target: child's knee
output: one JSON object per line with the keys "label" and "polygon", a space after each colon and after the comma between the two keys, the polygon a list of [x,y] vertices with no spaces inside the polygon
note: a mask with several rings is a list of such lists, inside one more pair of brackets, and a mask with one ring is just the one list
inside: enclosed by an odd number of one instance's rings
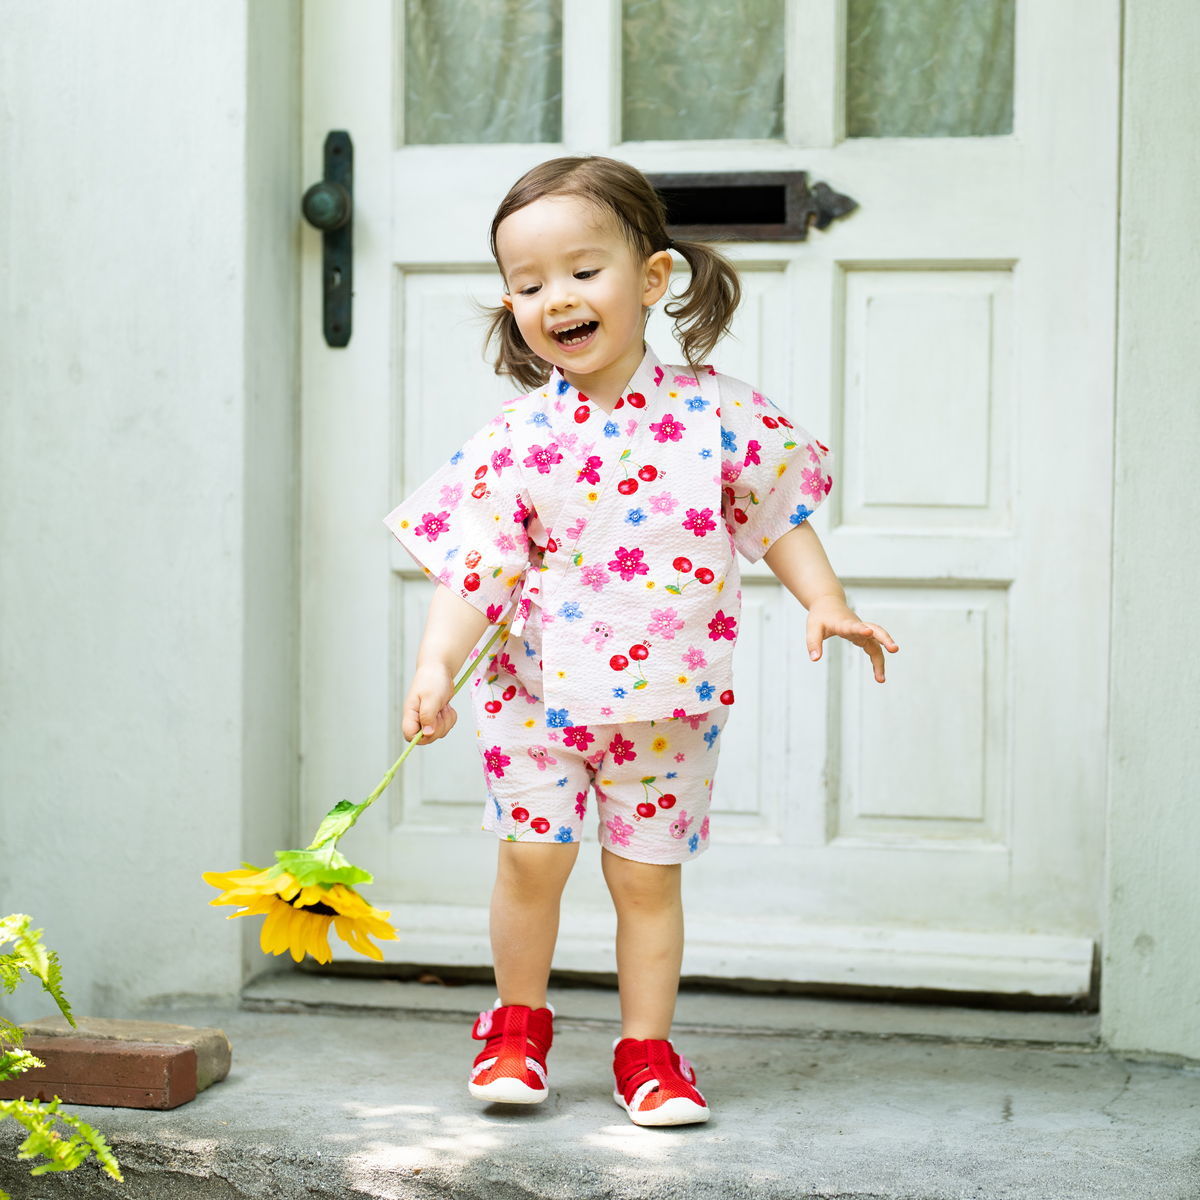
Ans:
{"label": "child's knee", "polygon": [[604,851],[602,864],[606,881],[615,903],[620,907],[643,909],[654,909],[678,905],[680,898],[681,864],[659,864],[639,862]]}
{"label": "child's knee", "polygon": [[502,885],[517,889],[526,895],[539,891],[561,891],[573,867],[579,851],[578,843],[524,843],[501,841],[499,847],[497,879]]}

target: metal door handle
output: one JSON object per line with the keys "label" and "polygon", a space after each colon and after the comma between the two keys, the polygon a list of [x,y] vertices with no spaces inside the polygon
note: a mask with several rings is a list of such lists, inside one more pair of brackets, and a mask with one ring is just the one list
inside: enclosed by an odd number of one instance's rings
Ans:
{"label": "metal door handle", "polygon": [[353,144],[346,131],[332,131],[327,136],[324,147],[324,179],[309,187],[302,200],[302,212],[307,221],[323,233],[323,324],[325,340],[330,347],[346,347],[351,335],[352,294],[353,168]]}

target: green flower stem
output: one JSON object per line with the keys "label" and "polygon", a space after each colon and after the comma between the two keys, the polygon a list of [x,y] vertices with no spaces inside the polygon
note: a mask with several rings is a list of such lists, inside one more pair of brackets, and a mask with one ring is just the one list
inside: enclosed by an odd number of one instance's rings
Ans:
{"label": "green flower stem", "polygon": [[[403,751],[368,797],[359,804],[342,810],[337,834],[331,838],[319,830],[317,835],[307,848],[310,852],[327,846],[331,854],[340,838],[389,786],[398,770],[412,751],[422,740],[423,732],[419,730],[406,745]],[[451,699],[458,693],[495,644],[508,630],[507,622],[498,626],[480,652],[460,676],[453,689]]]}

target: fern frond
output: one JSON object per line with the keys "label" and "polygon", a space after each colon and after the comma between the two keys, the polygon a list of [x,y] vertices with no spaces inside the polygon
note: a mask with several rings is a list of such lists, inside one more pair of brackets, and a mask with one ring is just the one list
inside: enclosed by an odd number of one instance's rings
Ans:
{"label": "fern frond", "polygon": [[45,1063],[32,1054],[24,1050],[6,1051],[0,1050],[0,1081],[5,1081],[33,1068],[44,1067]]}
{"label": "fern frond", "polygon": [[21,969],[27,971],[40,981],[44,990],[52,996],[63,1015],[72,1026],[76,1024],[62,986],[62,969],[57,955],[47,949],[41,940],[43,931],[30,929],[31,918],[24,914],[12,914],[0,919],[0,944],[14,942],[14,950],[4,955],[0,955],[0,984],[11,994],[19,981]]}
{"label": "fern frond", "polygon": [[6,1047],[19,1047],[24,1043],[25,1032],[20,1026],[13,1023],[0,1015],[0,1051]]}
{"label": "fern frond", "polygon": [[[48,1160],[32,1168],[30,1174],[34,1176],[73,1170],[94,1153],[100,1166],[115,1180],[122,1180],[118,1161],[102,1135],[77,1117],[59,1112],[60,1101],[56,1099],[46,1104],[26,1100],[0,1101],[0,1121],[11,1116],[25,1129],[28,1135],[18,1148],[17,1159],[26,1160],[42,1157]],[[75,1132],[66,1138],[54,1127],[57,1121]]]}
{"label": "fern frond", "polygon": [[76,1131],[96,1157],[98,1164],[110,1177],[119,1182],[124,1181],[117,1158],[102,1134],[76,1116],[67,1114],[59,1114],[59,1119],[65,1124]]}

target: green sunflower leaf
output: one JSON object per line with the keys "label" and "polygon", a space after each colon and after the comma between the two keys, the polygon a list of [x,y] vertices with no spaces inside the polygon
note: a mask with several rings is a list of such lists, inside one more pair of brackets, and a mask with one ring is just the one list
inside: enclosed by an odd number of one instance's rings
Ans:
{"label": "green sunflower leaf", "polygon": [[330,845],[317,850],[296,850],[276,851],[275,855],[279,867],[292,875],[301,886],[341,884],[352,886],[356,884],[373,882],[373,876],[368,872],[350,863],[341,853]]}
{"label": "green sunflower leaf", "polygon": [[361,812],[365,810],[366,804],[356,804],[347,800],[341,800],[328,812],[321,822],[312,841],[307,849],[316,850],[341,837],[356,821]]}

